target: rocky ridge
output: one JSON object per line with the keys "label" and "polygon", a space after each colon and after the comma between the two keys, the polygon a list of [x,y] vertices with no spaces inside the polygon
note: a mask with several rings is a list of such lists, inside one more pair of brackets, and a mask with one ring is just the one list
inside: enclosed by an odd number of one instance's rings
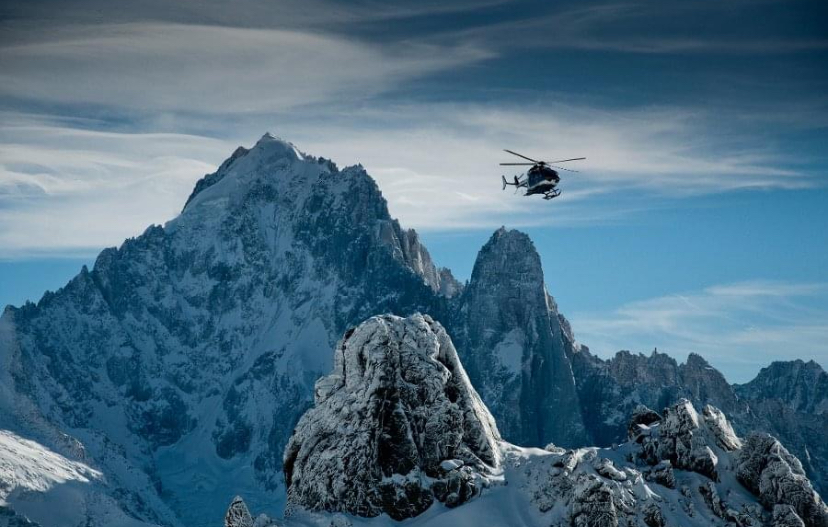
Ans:
{"label": "rocky ridge", "polygon": [[798,361],[778,363],[764,369],[754,381],[741,386],[729,384],[722,374],[698,355],[692,353],[682,365],[668,355],[655,351],[649,356],[622,351],[607,361],[596,357],[584,346],[579,346],[571,357],[583,418],[592,441],[600,446],[623,442],[627,436],[626,419],[640,404],[652,408],[662,408],[684,398],[701,407],[710,404],[722,409],[728,416],[737,432],[746,435],[756,431],[774,434],[799,458],[818,490],[823,491],[828,483],[828,444],[823,439],[828,433],[828,412],[819,410],[826,405],[825,390],[826,374],[817,364]]}

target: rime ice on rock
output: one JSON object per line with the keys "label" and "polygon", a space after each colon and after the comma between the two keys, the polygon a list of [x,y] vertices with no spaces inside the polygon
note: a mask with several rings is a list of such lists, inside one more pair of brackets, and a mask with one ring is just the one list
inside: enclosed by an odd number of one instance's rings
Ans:
{"label": "rime ice on rock", "polygon": [[[737,457],[736,475],[739,481],[755,494],[766,508],[773,509],[776,516],[779,505],[788,506],[808,526],[828,527],[828,508],[818,494],[814,491],[810,482],[804,472],[800,461],[774,438],[768,434],[754,433],[747,437],[745,443]],[[783,508],[777,513],[785,518],[791,518],[791,512]]]}
{"label": "rime ice on rock", "polygon": [[254,524],[253,519],[246,505],[240,496],[236,496],[230,505],[225,515],[225,519],[224,523],[225,527],[253,527]]}
{"label": "rime ice on rock", "polygon": [[315,406],[302,417],[285,451],[284,462],[289,508],[346,512],[362,516],[374,516],[385,513],[398,520],[421,514],[436,499],[450,506],[460,505],[477,494],[489,471],[499,465],[498,432],[493,419],[470,384],[450,339],[443,328],[427,316],[415,315],[408,318],[381,316],[372,318],[347,333],[336,349],[334,372],[317,382]]}

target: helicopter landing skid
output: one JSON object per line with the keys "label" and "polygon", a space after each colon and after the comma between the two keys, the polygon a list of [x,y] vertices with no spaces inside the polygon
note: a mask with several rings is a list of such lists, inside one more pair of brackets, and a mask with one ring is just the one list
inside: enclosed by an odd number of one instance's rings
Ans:
{"label": "helicopter landing skid", "polygon": [[559,196],[561,194],[561,190],[560,189],[556,189],[552,191],[550,191],[545,193],[543,197],[544,200],[550,200],[554,198]]}

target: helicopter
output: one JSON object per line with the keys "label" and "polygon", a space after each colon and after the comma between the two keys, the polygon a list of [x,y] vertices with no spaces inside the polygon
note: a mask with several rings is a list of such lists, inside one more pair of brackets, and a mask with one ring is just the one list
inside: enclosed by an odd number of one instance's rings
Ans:
{"label": "helicopter", "polygon": [[561,195],[561,190],[556,188],[561,178],[555,169],[573,172],[578,171],[552,165],[555,163],[560,163],[587,159],[583,157],[552,161],[538,161],[513,151],[505,149],[506,152],[529,161],[525,162],[499,163],[503,166],[531,166],[526,173],[520,176],[514,176],[514,182],[507,181],[506,177],[502,175],[503,191],[508,186],[516,186],[516,193],[519,188],[525,188],[525,196],[542,194],[544,200],[550,200]]}

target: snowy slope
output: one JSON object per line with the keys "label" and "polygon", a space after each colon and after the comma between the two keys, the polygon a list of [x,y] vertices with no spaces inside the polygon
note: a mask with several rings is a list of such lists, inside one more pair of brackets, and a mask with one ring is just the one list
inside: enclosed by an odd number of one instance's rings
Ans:
{"label": "snowy slope", "polygon": [[27,520],[43,527],[59,527],[69,525],[141,527],[149,527],[147,523],[137,521],[123,513],[117,502],[106,494],[102,473],[86,464],[68,459],[33,441],[25,439],[7,430],[0,430],[0,521],[0,525],[26,525]]}

